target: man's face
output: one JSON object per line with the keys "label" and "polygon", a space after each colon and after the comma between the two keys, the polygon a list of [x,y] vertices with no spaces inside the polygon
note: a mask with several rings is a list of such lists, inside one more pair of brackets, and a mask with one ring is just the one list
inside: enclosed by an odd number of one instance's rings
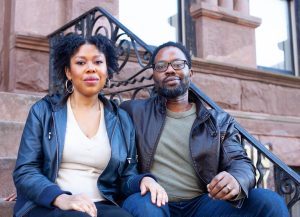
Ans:
{"label": "man's face", "polygon": [[186,58],[183,52],[176,47],[170,46],[169,47],[165,47],[160,50],[157,54],[154,62],[155,66],[153,70],[153,77],[158,94],[170,99],[178,97],[184,94],[188,89],[190,83],[190,79],[192,72],[186,63]]}

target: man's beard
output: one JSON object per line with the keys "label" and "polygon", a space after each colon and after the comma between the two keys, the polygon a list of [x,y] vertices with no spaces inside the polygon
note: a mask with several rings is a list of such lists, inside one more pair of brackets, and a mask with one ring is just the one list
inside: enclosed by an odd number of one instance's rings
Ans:
{"label": "man's beard", "polygon": [[190,79],[187,77],[186,77],[182,80],[180,80],[180,85],[174,88],[170,88],[166,87],[162,82],[159,86],[159,84],[156,84],[156,89],[158,94],[168,99],[172,99],[180,96],[184,94],[188,89],[190,85]]}

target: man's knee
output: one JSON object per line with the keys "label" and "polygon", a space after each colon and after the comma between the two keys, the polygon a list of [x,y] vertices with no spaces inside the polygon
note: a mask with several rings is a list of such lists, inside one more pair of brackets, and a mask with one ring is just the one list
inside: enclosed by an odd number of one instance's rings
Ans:
{"label": "man's knee", "polygon": [[155,216],[162,217],[169,216],[169,210],[167,205],[161,207],[157,207],[156,204],[151,203],[151,197],[150,192],[143,196],[139,194],[141,193],[137,193],[130,196],[123,202],[122,207],[129,212],[135,217],[144,216]]}
{"label": "man's knee", "polygon": [[288,212],[287,207],[282,197],[278,194],[277,193],[267,189],[256,188],[258,189],[252,189],[249,193],[249,198],[247,199],[249,203],[251,203],[253,207],[256,207],[257,209],[261,208],[261,210],[265,210],[263,211],[270,214],[274,212],[274,216],[277,216],[278,212],[283,214],[278,216],[288,216]]}
{"label": "man's knee", "polygon": [[285,204],[283,198],[278,194],[277,193],[267,189],[256,188],[258,189],[252,189],[249,193],[249,197],[248,199],[255,203],[263,204],[266,206],[273,206],[276,204],[286,205]]}

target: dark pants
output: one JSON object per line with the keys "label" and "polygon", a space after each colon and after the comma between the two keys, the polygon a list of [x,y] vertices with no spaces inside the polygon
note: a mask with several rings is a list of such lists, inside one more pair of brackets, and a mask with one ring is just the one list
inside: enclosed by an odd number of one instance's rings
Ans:
{"label": "dark pants", "polygon": [[[49,209],[44,207],[36,207],[30,211],[26,216],[27,217],[91,217],[90,215],[84,212],[77,211],[71,210],[65,211],[57,208],[53,209]],[[100,202],[96,202],[95,204],[97,208],[97,217],[131,217],[133,216],[123,209],[113,204],[109,204]]]}
{"label": "dark pants", "polygon": [[200,196],[192,199],[178,202],[171,202],[167,205],[160,208],[150,202],[150,195],[148,194],[142,198],[139,194],[133,194],[124,201],[123,208],[127,210],[135,217],[174,217],[288,217],[289,215],[287,208],[282,198],[276,193],[269,190],[261,189],[252,189],[249,193],[249,197],[244,202],[242,208],[236,208],[226,201],[212,199],[206,194]]}

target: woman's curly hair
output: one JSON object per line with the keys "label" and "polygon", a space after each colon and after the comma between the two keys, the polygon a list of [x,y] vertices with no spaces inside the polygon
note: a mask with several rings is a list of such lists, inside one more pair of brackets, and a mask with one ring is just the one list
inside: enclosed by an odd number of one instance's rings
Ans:
{"label": "woman's curly hair", "polygon": [[100,52],[105,55],[108,71],[108,78],[112,78],[114,72],[117,72],[119,68],[118,61],[118,56],[116,48],[112,42],[106,37],[102,35],[97,35],[86,37],[73,33],[57,38],[52,46],[53,52],[52,51],[54,73],[56,73],[58,81],[63,85],[67,79],[65,72],[65,69],[70,68],[70,62],[71,58],[78,50],[83,44],[91,44],[96,46]]}

